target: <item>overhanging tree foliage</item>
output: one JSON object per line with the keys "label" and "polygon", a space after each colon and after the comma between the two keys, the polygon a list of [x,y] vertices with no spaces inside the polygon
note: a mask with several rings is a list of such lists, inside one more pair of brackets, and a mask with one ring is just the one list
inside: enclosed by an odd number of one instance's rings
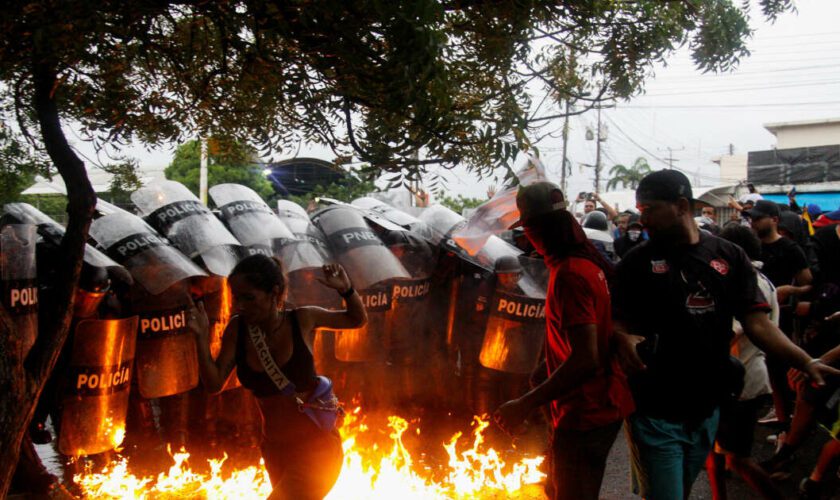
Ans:
{"label": "overhanging tree foliage", "polygon": [[[115,147],[134,139],[152,145],[179,143],[197,136],[224,136],[247,140],[266,151],[295,145],[303,140],[328,144],[342,157],[354,156],[370,164],[371,172],[389,171],[393,182],[412,182],[429,164],[463,164],[483,176],[510,162],[518,151],[528,148],[539,128],[561,114],[553,104],[573,96],[582,102],[635,94],[652,66],[677,46],[688,44],[699,70],[726,70],[747,54],[744,40],[749,34],[746,9],[736,0],[511,2],[453,1],[342,2],[337,0],[272,2],[263,0],[214,1],[8,0],[0,12],[0,98],[4,110],[15,115],[24,133],[45,150],[68,186],[68,224],[59,265],[62,288],[35,347],[26,360],[14,359],[9,343],[15,336],[6,313],[0,309],[0,385],[10,388],[0,398],[0,496],[5,496],[25,425],[67,334],[74,291],[95,200],[83,163],[67,143],[61,126],[72,125],[101,147]],[[771,19],[792,6],[790,0],[759,0],[763,15]],[[551,98],[532,104],[529,89],[545,89]]]}

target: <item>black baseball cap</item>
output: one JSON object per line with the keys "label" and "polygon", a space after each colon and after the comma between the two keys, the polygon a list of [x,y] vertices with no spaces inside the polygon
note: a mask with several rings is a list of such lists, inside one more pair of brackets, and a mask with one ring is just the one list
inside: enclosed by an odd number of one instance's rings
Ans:
{"label": "black baseball cap", "polygon": [[683,173],[676,170],[659,170],[646,175],[640,182],[636,192],[636,197],[637,201],[647,200],[675,202],[681,198],[685,198],[693,202],[692,188],[689,180]]}
{"label": "black baseball cap", "polygon": [[749,216],[754,219],[765,217],[780,217],[780,209],[778,205],[771,201],[762,199],[755,202],[754,207],[746,211]]}

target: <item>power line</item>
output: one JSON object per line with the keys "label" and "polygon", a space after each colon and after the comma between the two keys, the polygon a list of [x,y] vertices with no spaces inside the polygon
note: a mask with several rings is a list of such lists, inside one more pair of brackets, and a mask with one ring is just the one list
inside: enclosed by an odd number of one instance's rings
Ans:
{"label": "power line", "polygon": [[[672,167],[667,160],[659,157],[637,142],[619,127],[617,123],[613,119],[606,115],[607,120],[611,122],[616,129],[628,140],[639,149],[648,154],[652,158],[669,167]],[[673,169],[685,173],[685,174],[712,181],[717,181],[728,180],[732,182],[739,182],[741,179],[731,179],[694,172],[689,171],[674,166]]]}
{"label": "power line", "polygon": [[840,105],[840,101],[818,101],[816,102],[800,102],[778,103],[731,104],[688,105],[636,105],[632,104],[628,105],[620,104],[615,105],[619,109],[699,109],[714,108],[718,109],[741,108],[781,108],[805,106],[810,106],[814,105],[819,106],[836,105]]}
{"label": "power line", "polygon": [[644,96],[654,97],[674,95],[699,94],[707,93],[730,92],[776,89],[783,88],[806,87],[822,85],[829,85],[840,84],[840,80],[835,79],[833,80],[824,80],[805,82],[792,83],[776,85],[727,88],[711,88],[705,89],[689,90],[682,92],[671,92],[644,94]]}
{"label": "power line", "polygon": [[828,65],[813,65],[793,67],[788,67],[776,69],[753,71],[738,71],[726,73],[718,73],[697,75],[696,71],[692,71],[693,75],[687,74],[683,76],[678,75],[674,76],[668,75],[661,78],[669,80],[696,80],[698,78],[720,79],[740,77],[758,77],[769,74],[793,72],[795,71],[800,73],[804,70],[819,70],[840,68],[840,64],[830,64]]}

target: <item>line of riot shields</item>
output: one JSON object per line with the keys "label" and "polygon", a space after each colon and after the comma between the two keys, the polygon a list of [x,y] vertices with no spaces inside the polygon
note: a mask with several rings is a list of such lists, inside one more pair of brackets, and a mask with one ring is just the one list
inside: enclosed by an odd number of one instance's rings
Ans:
{"label": "line of riot shields", "polygon": [[[197,297],[203,300],[210,320],[211,354],[218,355],[225,326],[236,310],[226,280],[239,260],[257,252],[278,258],[284,265],[288,281],[287,307],[344,308],[340,295],[318,282],[323,264],[341,263],[368,310],[368,324],[354,330],[318,330],[307,342],[314,355],[317,371],[332,378],[341,400],[368,408],[398,409],[419,416],[427,412],[482,414],[524,391],[541,355],[544,339],[546,270],[541,260],[526,258],[520,250],[493,235],[474,256],[449,237],[466,220],[441,205],[427,208],[416,216],[369,197],[346,204],[337,202],[310,214],[290,201],[279,201],[275,210],[249,188],[233,184],[216,185],[209,190],[215,211],[200,202],[184,185],[168,180],[145,186],[131,195],[136,210],[127,211],[100,200],[92,226],[75,303],[70,336],[39,403],[29,432],[37,443],[51,438],[45,423],[50,420],[60,454],[70,457],[101,454],[118,447],[130,451],[170,443],[176,446],[234,445],[253,446],[259,442],[259,416],[252,396],[240,386],[234,371],[221,394],[209,395],[199,384],[196,339],[187,322]],[[53,300],[55,261],[65,229],[30,204],[5,204],[0,222],[0,268],[3,304],[14,320],[22,354],[31,348],[38,334],[38,305]],[[500,270],[497,265],[504,258],[516,264]]]}

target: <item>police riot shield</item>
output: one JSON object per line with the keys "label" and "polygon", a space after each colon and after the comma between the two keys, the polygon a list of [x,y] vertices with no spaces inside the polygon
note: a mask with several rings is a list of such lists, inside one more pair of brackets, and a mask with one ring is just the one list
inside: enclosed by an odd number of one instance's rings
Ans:
{"label": "police riot shield", "polygon": [[478,252],[472,254],[458,244],[455,240],[451,238],[451,234],[466,224],[466,219],[446,207],[439,205],[434,205],[425,210],[421,215],[420,219],[425,222],[432,231],[434,235],[432,242],[442,248],[455,254],[461,259],[487,270],[492,270],[495,262],[498,258],[504,255],[519,256],[522,252],[495,235],[489,236],[484,244]]}
{"label": "police riot shield", "polygon": [[427,225],[431,230],[434,236],[432,242],[437,245],[444,243],[448,235],[456,228],[466,224],[466,219],[460,215],[446,207],[437,204],[425,209],[420,215],[419,219]]}
{"label": "police riot shield", "polygon": [[348,362],[371,361],[380,361],[385,359],[385,352],[384,335],[387,327],[388,313],[393,308],[394,284],[386,282],[364,290],[357,290],[368,314],[368,322],[363,328],[335,331],[335,356],[338,360]]}
{"label": "police riot shield", "polygon": [[368,197],[361,197],[352,201],[351,204],[362,209],[373,211],[383,216],[391,222],[407,229],[414,229],[414,227],[423,224],[419,219],[396,208],[380,200]]}
{"label": "police riot shield", "polygon": [[386,345],[391,354],[406,361],[416,359],[427,340],[425,336],[429,310],[429,298],[432,282],[431,275],[435,265],[434,254],[428,242],[411,232],[393,232],[383,235],[383,239],[390,250],[400,261],[411,276],[411,279],[394,281],[393,304],[386,331]]}
{"label": "police riot shield", "polygon": [[325,234],[311,222],[306,212],[296,203],[285,200],[278,200],[278,217],[292,232],[296,240],[294,247],[284,256],[290,261],[286,264],[293,269],[318,268],[334,261]]}
{"label": "police riot shield", "polygon": [[375,213],[395,224],[407,229],[416,235],[429,241],[435,240],[435,231],[418,218],[375,198],[363,197],[353,201],[352,205],[363,209],[370,213]]}
{"label": "police riot shield", "polygon": [[[5,205],[4,212],[12,216],[21,223],[32,224],[37,226],[38,235],[55,247],[60,245],[65,232],[65,228],[54,220],[31,205],[26,203],[10,203]],[[88,244],[85,249],[84,262],[90,266],[112,270],[119,269],[121,274],[126,274],[122,266],[94,247]]]}
{"label": "police riot shield", "polygon": [[175,247],[191,258],[200,260],[210,273],[220,276],[228,276],[240,258],[241,251],[239,242],[196,196],[179,182],[165,180],[144,187],[134,192],[131,196],[132,201],[140,210],[148,222],[160,233],[169,239]]}
{"label": "police riot shield", "polygon": [[137,383],[141,396],[151,399],[183,393],[197,386],[198,378],[197,345],[195,337],[188,329],[188,319],[193,307],[190,292],[190,283],[186,281],[179,281],[162,293],[153,295],[136,286],[129,291],[128,299],[130,311],[139,316],[138,327],[136,362],[137,372]]}
{"label": "police riot shield", "polygon": [[138,322],[137,315],[122,319],[86,319],[76,325],[70,357],[69,372],[66,376],[62,407],[59,443],[59,450],[63,455],[75,456],[96,454],[117,448],[121,443],[124,435],[128,404],[130,384],[134,367],[136,331]]}
{"label": "police riot shield", "polygon": [[312,223],[304,209],[295,203],[287,200],[277,200],[278,216],[291,231],[295,237],[295,241],[283,246],[282,255],[283,262],[297,271],[289,273],[289,302],[298,305],[316,305],[330,309],[335,309],[340,307],[341,302],[334,292],[321,285],[317,279],[321,274],[321,266],[335,261],[323,232]]}
{"label": "police riot shield", "polygon": [[153,295],[161,293],[178,281],[199,276],[206,276],[206,273],[180,252],[169,244],[168,240],[160,235],[140,218],[126,212],[122,211],[93,220],[90,229],[90,235],[106,252],[114,261],[128,269],[137,284],[141,285],[147,292]]}
{"label": "police riot shield", "polygon": [[[216,185],[209,189],[209,194],[219,209],[221,219],[243,246],[254,252],[280,256],[279,252],[275,252],[273,246],[277,244],[277,250],[295,237],[280,219],[276,217],[270,207],[251,189],[241,185],[228,183]],[[286,262],[287,272],[292,271]]]}
{"label": "police riot shield", "polygon": [[368,290],[387,280],[398,279],[407,279],[411,277],[399,261],[388,249],[379,238],[367,225],[361,213],[352,208],[336,206],[323,209],[312,220],[326,235],[334,254],[346,271],[356,289],[361,290]]}
{"label": "police riot shield", "polygon": [[24,358],[34,344],[38,333],[38,296],[36,258],[36,226],[29,224],[6,224],[0,231],[0,287],[2,287],[2,304],[6,311],[10,315],[20,341],[20,357]]}
{"label": "police riot shield", "polygon": [[516,286],[506,289],[499,280],[489,303],[488,318],[479,359],[480,363],[485,367],[504,372],[518,374],[528,374],[532,372],[539,360],[540,351],[545,339],[545,305],[547,273],[541,260],[521,258],[523,272]]}

